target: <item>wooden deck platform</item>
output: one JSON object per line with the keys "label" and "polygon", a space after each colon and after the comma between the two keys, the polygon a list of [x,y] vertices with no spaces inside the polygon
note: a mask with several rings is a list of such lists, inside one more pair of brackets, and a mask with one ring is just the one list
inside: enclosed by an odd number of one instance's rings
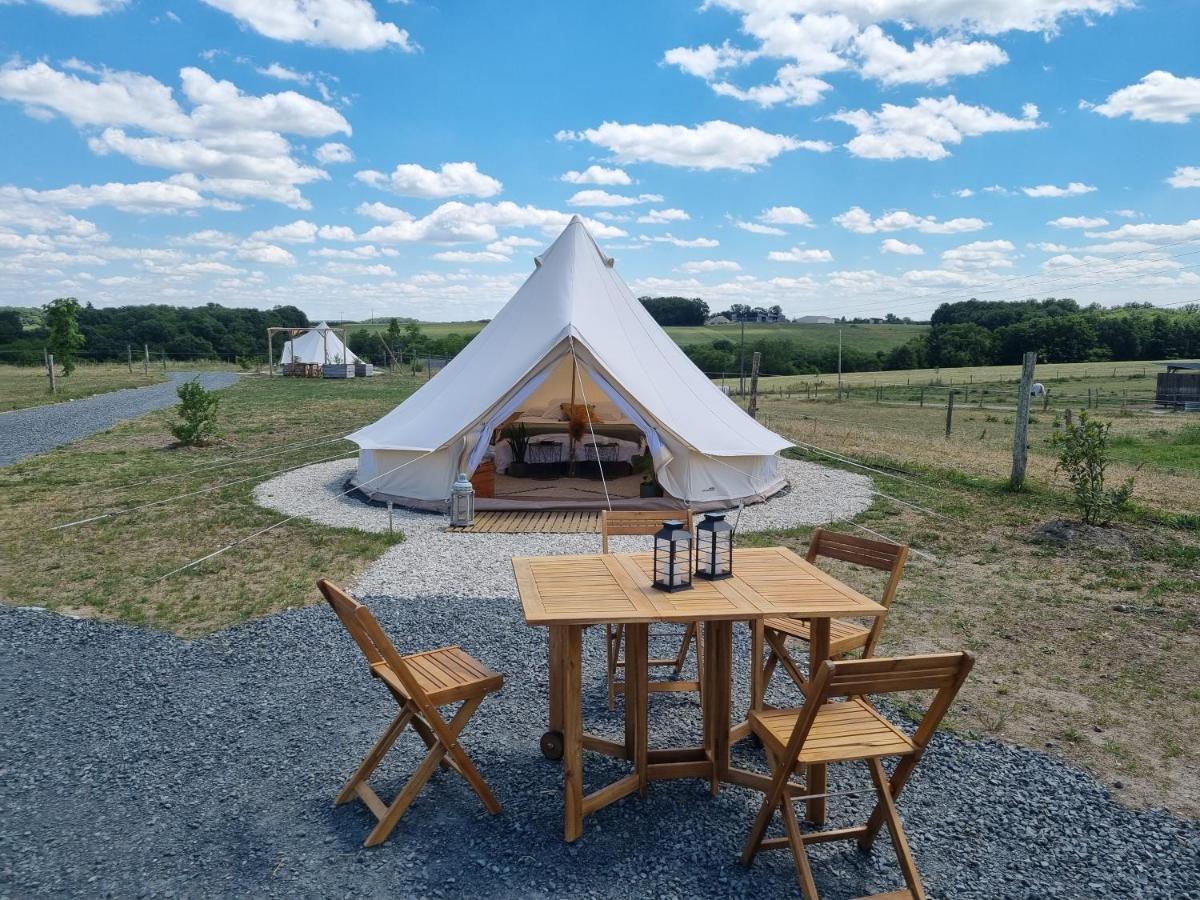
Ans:
{"label": "wooden deck platform", "polygon": [[590,510],[528,512],[522,511],[480,511],[475,514],[474,524],[464,528],[449,528],[451,532],[464,533],[600,533],[600,516],[598,511]]}

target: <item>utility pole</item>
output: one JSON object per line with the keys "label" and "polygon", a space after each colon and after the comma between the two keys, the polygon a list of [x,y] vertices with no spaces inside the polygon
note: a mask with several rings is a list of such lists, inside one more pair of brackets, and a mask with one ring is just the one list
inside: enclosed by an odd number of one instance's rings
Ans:
{"label": "utility pole", "polygon": [[1022,488],[1026,473],[1028,450],[1028,427],[1031,387],[1033,382],[1037,356],[1036,350],[1024,353],[1014,431],[1013,452],[1013,462],[1009,485],[1010,490],[1018,491]]}
{"label": "utility pole", "polygon": [[757,418],[758,381],[761,358],[761,353],[756,351],[752,357],[750,395],[750,400],[748,412],[751,418]]}
{"label": "utility pole", "polygon": [[842,328],[839,326],[838,334],[839,340],[838,347],[837,370],[838,381],[837,386],[837,398],[840,403],[842,396]]}

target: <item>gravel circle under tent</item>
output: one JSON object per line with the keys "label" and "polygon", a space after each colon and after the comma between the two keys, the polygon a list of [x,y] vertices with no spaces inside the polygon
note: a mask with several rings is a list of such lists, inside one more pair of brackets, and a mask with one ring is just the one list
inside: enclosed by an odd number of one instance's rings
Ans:
{"label": "gravel circle under tent", "polygon": [[[289,610],[191,641],[127,625],[64,617],[35,608],[0,608],[0,831],[0,896],[263,896],[734,897],[798,895],[790,853],[770,851],[745,870],[737,861],[761,795],[728,785],[713,799],[705,781],[654,782],[646,799],[631,796],[589,818],[576,845],[562,841],[561,767],[538,752],[547,708],[546,633],[523,623],[507,558],[516,553],[594,551],[596,535],[445,535],[443,517],[396,511],[408,541],[391,549],[353,585],[403,653],[456,643],[505,676],[505,687],[482,704],[461,740],[505,808],[492,818],[454,772],[435,774],[386,843],[369,851],[361,846],[375,819],[358,802],[334,808],[332,798],[395,713],[395,705],[325,604]],[[1039,751],[940,733],[899,802],[913,851],[931,897],[1200,898],[1200,825],[1160,811],[1127,811],[1087,774]],[[319,520],[334,525],[386,528],[386,510],[339,498],[347,464],[335,463],[292,472],[259,488],[260,503]],[[903,882],[886,838],[869,855],[844,842],[813,847],[815,878],[827,900],[897,889]],[[584,718],[590,730],[619,740],[621,718],[606,708],[603,632],[590,628],[584,643]],[[695,743],[700,733],[700,710],[694,694],[653,694],[650,745]],[[386,798],[401,787],[424,754],[424,744],[405,734],[372,781]],[[587,753],[584,782],[590,790],[627,773],[627,764]],[[826,469],[787,461],[795,488],[777,500],[796,505]],[[867,799],[834,798],[829,805],[833,827],[862,821]],[[854,493],[861,510],[870,502],[868,479],[835,471],[836,490]],[[831,790],[858,788],[869,780],[861,766],[832,767]],[[784,514],[767,506],[744,511],[743,528],[785,523]],[[763,769],[762,753],[746,740],[733,748],[736,764]],[[783,677],[775,678],[768,701],[794,705],[800,695]],[[735,664],[734,709],[748,702],[747,671]],[[734,660],[748,657],[749,631],[734,628]]]}
{"label": "gravel circle under tent", "polygon": [[234,373],[216,372],[203,373],[173,372],[167,381],[143,387],[129,388],[97,394],[85,398],[37,406],[0,414],[0,466],[5,466],[108,429],[119,423],[178,403],[177,389],[180,384],[198,377],[202,385],[209,390],[230,386],[240,377]]}

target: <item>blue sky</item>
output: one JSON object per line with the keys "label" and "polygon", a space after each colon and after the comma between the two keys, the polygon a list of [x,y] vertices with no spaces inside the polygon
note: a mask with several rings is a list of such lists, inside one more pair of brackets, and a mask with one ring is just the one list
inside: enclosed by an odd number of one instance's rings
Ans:
{"label": "blue sky", "polygon": [[1057,295],[1110,304],[1134,299],[1174,306],[1200,297],[1200,4],[1183,0],[713,0],[709,3],[370,3],[365,0],[29,0],[0,2],[0,304],[36,305],[68,293],[100,306],[153,302],[268,306],[293,302],[318,319],[397,314],[442,320],[490,317],[532,270],[532,260],[574,214],[583,215],[636,293],[702,295],[716,311],[734,302],[782,306],[788,314],[928,315],[941,301]]}

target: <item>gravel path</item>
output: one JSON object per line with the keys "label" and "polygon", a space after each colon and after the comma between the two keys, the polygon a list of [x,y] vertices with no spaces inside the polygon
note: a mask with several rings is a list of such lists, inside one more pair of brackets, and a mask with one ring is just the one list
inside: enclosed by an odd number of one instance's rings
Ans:
{"label": "gravel path", "polygon": [[[292,610],[187,644],[165,634],[30,610],[0,609],[0,896],[258,896],[735,897],[797,895],[792,865],[786,852],[764,853],[749,871],[736,861],[760,800],[752,791],[728,786],[714,799],[699,781],[655,782],[646,800],[630,797],[592,817],[574,847],[561,841],[561,769],[537,752],[546,703],[545,634],[524,626],[512,597],[473,600],[406,593],[367,598],[403,653],[457,641],[507,676],[504,690],[486,700],[462,739],[505,808],[491,818],[457,776],[442,772],[427,786],[386,844],[368,851],[360,846],[374,821],[360,804],[332,807],[338,788],[395,711],[327,607]],[[1200,898],[1200,828],[1164,813],[1124,811],[1092,778],[1039,752],[939,735],[901,801],[911,843],[931,896],[946,898]],[[866,856],[846,842],[813,848],[815,876],[827,900],[892,889],[902,884],[887,840]],[[652,696],[653,742],[694,743],[700,730],[699,708],[690,694]],[[592,628],[585,646],[585,719],[593,730],[616,737],[621,725],[605,710],[602,637]],[[419,761],[424,747],[409,733],[376,775],[381,792],[391,797]],[[625,772],[624,764],[588,754],[586,778],[593,789]],[[831,825],[852,824],[861,803],[833,800]],[[866,772],[835,766],[833,787],[861,787]],[[761,756],[747,741],[735,748],[738,764],[761,767]],[[795,702],[795,695],[776,678],[774,701]],[[735,658],[745,659],[747,636],[735,628]],[[747,687],[740,683],[734,701],[743,705]]]}
{"label": "gravel path", "polygon": [[0,466],[5,466],[110,428],[115,424],[179,402],[176,392],[178,385],[199,375],[201,383],[208,389],[227,387],[239,377],[231,373],[170,373],[170,381],[146,387],[118,390],[72,401],[51,404],[0,414]]}
{"label": "gravel path", "polygon": [[[394,509],[395,527],[405,532],[406,541],[391,548],[361,576],[354,589],[370,594],[394,592],[399,584],[413,594],[453,594],[460,597],[516,596],[510,561],[513,556],[599,552],[597,534],[449,534],[445,516]],[[745,507],[739,528],[748,531],[843,520],[864,511],[871,503],[871,480],[866,477],[800,461],[780,459],[781,472],[790,480],[791,489],[765,503]],[[257,487],[254,498],[261,504],[287,515],[298,514],[330,526],[379,531],[388,529],[387,509],[366,504],[351,496],[338,496],[345,491],[345,480],[355,468],[354,459],[315,465],[279,476]],[[615,551],[646,549],[646,537],[615,537],[610,544]]]}

